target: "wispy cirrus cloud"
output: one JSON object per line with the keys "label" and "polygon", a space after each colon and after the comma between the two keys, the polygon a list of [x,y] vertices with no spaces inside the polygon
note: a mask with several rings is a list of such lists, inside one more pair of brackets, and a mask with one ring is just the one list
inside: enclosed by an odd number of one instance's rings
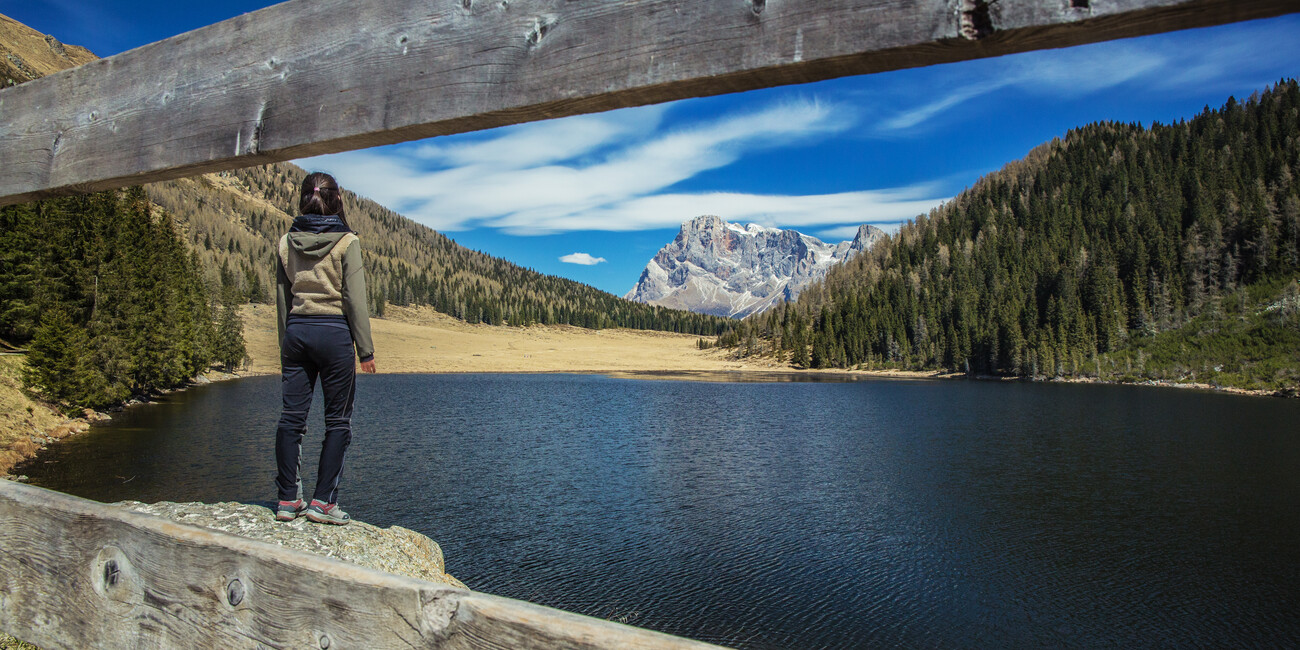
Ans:
{"label": "wispy cirrus cloud", "polygon": [[1170,34],[1163,37],[1116,41],[953,64],[935,72],[921,93],[903,88],[895,101],[904,107],[883,115],[874,128],[877,135],[892,136],[918,131],[932,120],[983,96],[1013,88],[1019,92],[1067,98],[1080,98],[1128,84],[1148,90],[1164,92],[1203,91],[1208,87],[1239,81],[1246,75],[1259,75],[1253,82],[1254,86],[1273,82],[1264,71],[1300,57],[1300,39],[1294,38],[1294,21],[1260,21],[1229,26],[1211,32]]}
{"label": "wispy cirrus cloud", "polygon": [[700,214],[712,212],[730,219],[788,226],[814,221],[827,224],[908,218],[929,208],[942,199],[918,195],[922,187],[808,196],[766,195],[735,193],[675,193],[671,187],[705,172],[730,165],[747,155],[815,141],[844,132],[856,124],[855,112],[849,107],[799,99],[668,128],[664,126],[667,106],[651,107],[511,127],[486,138],[448,144],[429,143],[319,157],[302,162],[312,167],[337,170],[353,189],[434,228],[447,231],[484,227],[516,234],[541,234],[578,230],[623,231],[671,227]]}
{"label": "wispy cirrus cloud", "polygon": [[512,217],[499,220],[499,227],[526,234],[584,229],[590,220],[606,223],[605,230],[626,231],[672,228],[684,221],[681,215],[696,216],[703,214],[719,215],[732,222],[756,223],[764,226],[806,229],[845,224],[854,231],[862,223],[881,223],[891,225],[925,212],[947,199],[935,197],[937,191],[927,184],[916,187],[813,195],[765,195],[720,192],[708,193],[669,193],[635,198],[579,215],[557,215],[545,218]]}
{"label": "wispy cirrus cloud", "polygon": [[444,145],[435,139],[419,143],[412,152],[413,156],[449,167],[482,167],[519,169],[569,161],[580,161],[607,148],[629,140],[641,139],[656,131],[661,125],[667,105],[656,105],[629,110],[540,122],[502,129],[498,136]]}
{"label": "wispy cirrus cloud", "polygon": [[[936,97],[927,97],[880,121],[877,133],[891,134],[912,130],[936,117],[982,96],[1014,88],[1027,92],[1048,93],[1066,97],[1083,96],[1130,82],[1162,68],[1167,60],[1158,53],[1130,45],[1104,44],[1037,53],[1033,56],[1015,55],[1001,59],[1002,65],[994,66],[986,62],[966,63],[959,74],[943,74],[937,86],[947,90]],[[1107,52],[1096,52],[1091,48],[1107,48]]]}
{"label": "wispy cirrus cloud", "polygon": [[907,109],[881,122],[880,129],[889,132],[907,130],[929,120],[935,116],[967,101],[1011,85],[1007,80],[1001,80],[990,83],[971,84],[957,88],[936,99]]}

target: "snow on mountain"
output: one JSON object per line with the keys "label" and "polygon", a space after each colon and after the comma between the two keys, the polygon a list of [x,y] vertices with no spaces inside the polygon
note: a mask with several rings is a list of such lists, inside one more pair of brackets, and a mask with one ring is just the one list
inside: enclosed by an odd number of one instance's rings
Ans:
{"label": "snow on mountain", "polygon": [[880,229],[867,225],[861,226],[854,240],[832,245],[793,230],[783,230],[752,224],[745,226],[728,223],[716,216],[701,216],[683,224],[679,234],[650,260],[634,288],[625,295],[627,299],[708,314],[740,318],[794,298],[812,281],[824,277],[829,268],[868,248],[885,235]]}

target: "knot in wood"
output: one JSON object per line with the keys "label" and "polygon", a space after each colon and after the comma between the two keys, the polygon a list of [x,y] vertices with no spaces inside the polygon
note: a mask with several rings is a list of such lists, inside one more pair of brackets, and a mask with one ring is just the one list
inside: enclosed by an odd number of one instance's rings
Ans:
{"label": "knot in wood", "polygon": [[104,564],[104,583],[106,587],[112,587],[117,585],[120,577],[120,570],[115,560],[110,560]]}
{"label": "knot in wood", "polygon": [[558,21],[553,16],[541,16],[536,18],[526,37],[527,43],[531,46],[537,46]]}
{"label": "knot in wood", "polygon": [[326,634],[322,634],[319,639],[319,647],[323,650],[328,650],[331,646],[331,641],[330,637]]}
{"label": "knot in wood", "polygon": [[245,595],[245,589],[240,580],[236,578],[229,583],[226,591],[228,603],[233,607],[239,605],[242,601]]}
{"label": "knot in wood", "polygon": [[765,8],[766,0],[751,0],[751,9],[755,15],[761,14]]}
{"label": "knot in wood", "polygon": [[979,40],[991,34],[995,31],[989,9],[993,3],[985,0],[960,0],[959,32],[962,37],[971,40]]}

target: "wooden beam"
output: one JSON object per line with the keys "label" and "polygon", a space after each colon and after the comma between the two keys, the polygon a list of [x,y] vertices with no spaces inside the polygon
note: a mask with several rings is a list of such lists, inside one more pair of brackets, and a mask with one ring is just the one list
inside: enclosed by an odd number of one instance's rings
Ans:
{"label": "wooden beam", "polygon": [[544,119],[675,100],[1219,24],[1300,11],[1296,0],[730,0],[292,0],[0,92],[0,205]]}
{"label": "wooden beam", "polygon": [[517,601],[381,572],[327,558],[122,509],[15,482],[0,481],[0,629],[46,649],[167,647],[240,648],[617,648],[666,649],[716,648],[710,645]]}

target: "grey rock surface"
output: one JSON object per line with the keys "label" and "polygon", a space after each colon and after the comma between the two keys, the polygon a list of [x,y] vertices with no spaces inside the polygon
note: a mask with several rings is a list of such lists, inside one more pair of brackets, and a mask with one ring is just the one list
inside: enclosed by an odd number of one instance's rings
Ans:
{"label": "grey rock surface", "polygon": [[302,516],[291,522],[277,522],[270,506],[229,502],[212,504],[159,502],[152,504],[127,501],[115,504],[131,510],[158,516],[181,523],[204,527],[243,537],[276,544],[286,548],[329,557],[382,571],[464,588],[464,584],[446,573],[443,554],[438,544],[422,534],[397,526],[382,528],[356,521],[344,526],[316,524]]}
{"label": "grey rock surface", "polygon": [[705,215],[684,223],[676,238],[650,260],[634,288],[625,295],[627,299],[673,308],[738,318],[763,311],[782,302],[795,299],[808,284],[823,277],[831,267],[868,248],[884,236],[883,230],[862,224],[854,240],[832,245],[796,231],[767,228],[753,224],[746,226],[727,223],[719,217]]}

